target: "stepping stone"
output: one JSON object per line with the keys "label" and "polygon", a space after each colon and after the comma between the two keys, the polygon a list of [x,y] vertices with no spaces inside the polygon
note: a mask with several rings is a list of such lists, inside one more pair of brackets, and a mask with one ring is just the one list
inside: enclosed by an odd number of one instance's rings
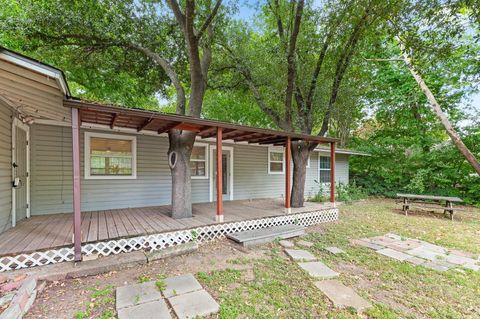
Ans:
{"label": "stepping stone", "polygon": [[448,256],[446,254],[439,252],[430,250],[430,249],[423,245],[422,246],[409,250],[406,251],[407,254],[425,259],[432,261],[434,261],[440,258],[440,259],[444,259]]}
{"label": "stepping stone", "polygon": [[476,262],[477,261],[471,258],[457,255],[453,254],[450,254],[444,259],[448,262],[452,264],[460,265],[469,264],[475,264]]}
{"label": "stepping stone", "polygon": [[313,243],[308,241],[302,240],[298,240],[296,243],[301,246],[308,247],[308,248],[313,246],[315,244]]}
{"label": "stepping stone", "polygon": [[261,229],[238,232],[226,235],[226,237],[241,244],[245,247],[249,247],[266,243],[271,242],[278,238],[283,239],[295,237],[305,234],[305,227],[300,226],[296,225],[284,225],[282,226],[278,226],[265,228]]}
{"label": "stepping stone", "polygon": [[408,262],[414,265],[420,265],[426,262],[424,259],[417,257],[413,256],[405,260]]}
{"label": "stepping stone", "polygon": [[384,248],[386,249],[377,250],[376,252],[380,254],[384,255],[397,260],[402,261],[409,259],[411,256],[399,251],[394,250],[389,248]]}
{"label": "stepping stone", "polygon": [[285,251],[290,258],[295,261],[313,261],[317,260],[317,258],[309,252],[305,250],[285,249]]}
{"label": "stepping stone", "polygon": [[286,240],[280,240],[279,243],[282,247],[287,248],[293,248],[295,246],[293,242]]}
{"label": "stepping stone", "polygon": [[373,250],[377,250],[384,249],[385,247],[385,246],[372,243],[368,241],[364,240],[360,240],[356,239],[357,240],[352,240],[352,244],[361,246],[369,248]]}
{"label": "stepping stone", "polygon": [[427,268],[443,272],[448,270],[451,268],[455,267],[455,265],[440,261],[430,261],[423,264],[421,265]]}
{"label": "stepping stone", "polygon": [[464,264],[463,267],[467,269],[469,269],[475,271],[480,271],[480,266],[476,264]]}
{"label": "stepping stone", "polygon": [[318,262],[310,262],[298,263],[299,266],[303,269],[309,273],[309,275],[315,278],[323,278],[321,279],[331,278],[339,276],[339,274],[331,269],[327,266],[321,262],[316,261]]}
{"label": "stepping stone", "polygon": [[153,301],[161,300],[162,298],[161,294],[154,281],[143,283],[123,286],[116,288],[116,307],[117,311],[123,308],[134,306]]}
{"label": "stepping stone", "polygon": [[219,312],[219,307],[218,303],[214,300],[210,294],[204,290],[200,290],[198,291],[192,292],[168,298],[168,300],[178,318],[180,319],[195,318],[199,316],[205,316]]}
{"label": "stepping stone", "polygon": [[384,236],[394,240],[399,241],[403,240],[402,239],[402,237],[396,234],[390,233],[388,233]]}
{"label": "stepping stone", "polygon": [[163,295],[168,298],[173,296],[180,295],[191,292],[203,289],[203,288],[200,284],[192,274],[184,275],[173,277],[168,278],[164,280],[165,284],[165,290],[163,291]]}
{"label": "stepping stone", "polygon": [[357,312],[361,312],[366,309],[371,307],[371,304],[366,300],[360,296],[352,289],[344,285],[337,280],[323,280],[315,283],[316,287],[320,289],[333,303],[335,307],[340,308],[345,308],[350,307],[354,308]]}
{"label": "stepping stone", "polygon": [[443,254],[445,254],[447,253],[447,249],[443,247],[429,243],[430,242],[422,242],[422,246],[428,250],[431,251]]}
{"label": "stepping stone", "polygon": [[335,255],[340,254],[346,253],[343,250],[337,247],[333,246],[330,247],[325,247],[324,249],[331,253]]}
{"label": "stepping stone", "polygon": [[162,298],[161,300],[145,303],[127,308],[123,308],[118,310],[118,319],[135,319],[139,318],[146,319],[170,319],[172,318],[169,311],[165,301]]}

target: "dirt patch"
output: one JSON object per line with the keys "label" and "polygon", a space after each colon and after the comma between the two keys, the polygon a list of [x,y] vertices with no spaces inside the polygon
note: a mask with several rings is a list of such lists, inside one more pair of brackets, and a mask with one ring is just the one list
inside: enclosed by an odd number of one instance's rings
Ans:
{"label": "dirt patch", "polygon": [[171,276],[189,273],[206,272],[217,270],[223,270],[227,268],[250,271],[251,266],[242,261],[265,257],[266,246],[253,249],[246,249],[226,240],[220,240],[202,244],[197,252],[157,261],[140,267],[111,272],[105,274],[76,279],[52,282],[48,283],[43,292],[37,298],[30,311],[24,318],[28,319],[51,318],[86,318],[98,318],[109,309],[113,310],[115,305],[113,292],[108,297],[101,300],[98,296],[92,297],[92,293],[99,295],[105,290],[114,291],[115,287],[138,282],[140,277],[155,280],[158,275]]}

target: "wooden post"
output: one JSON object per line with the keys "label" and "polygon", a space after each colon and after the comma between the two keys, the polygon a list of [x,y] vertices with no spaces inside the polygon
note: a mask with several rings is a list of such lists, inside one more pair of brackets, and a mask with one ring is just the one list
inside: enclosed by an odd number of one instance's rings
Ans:
{"label": "wooden post", "polygon": [[216,146],[216,198],[217,205],[216,206],[216,222],[223,222],[224,218],[223,213],[223,175],[222,144],[222,128],[217,127]]}
{"label": "wooden post", "polygon": [[330,145],[330,202],[335,204],[335,142],[331,142]]}
{"label": "wooden post", "polygon": [[291,187],[290,182],[290,178],[291,164],[290,166],[291,158],[291,138],[287,136],[287,140],[285,148],[285,208],[287,213],[291,213],[291,192],[290,194]]}
{"label": "wooden post", "polygon": [[79,134],[80,124],[79,112],[77,108],[72,108],[72,155],[73,177],[73,226],[74,234],[73,238],[74,246],[74,261],[82,261],[81,246],[81,199],[80,176],[80,132]]}

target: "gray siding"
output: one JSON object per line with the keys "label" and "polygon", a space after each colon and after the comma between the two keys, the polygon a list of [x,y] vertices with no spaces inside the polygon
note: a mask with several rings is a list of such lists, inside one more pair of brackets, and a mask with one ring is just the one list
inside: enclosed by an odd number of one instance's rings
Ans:
{"label": "gray siding", "polygon": [[[82,211],[161,205],[170,204],[171,194],[171,178],[166,155],[169,141],[165,138],[160,137],[137,135],[137,180],[85,180],[83,167],[84,159],[84,130],[81,130],[81,173]],[[67,127],[40,125],[32,125],[32,162],[31,167],[32,175],[31,179],[32,183],[32,215],[42,214],[68,212],[72,212],[72,176],[71,129]],[[203,202],[208,201],[209,180],[192,180],[192,197],[194,202]]]}
{"label": "gray siding", "polygon": [[6,106],[0,102],[0,232],[5,230],[11,226],[11,183],[12,179],[11,174],[11,137],[12,113],[9,107]]}
{"label": "gray siding", "polygon": [[[167,137],[137,135],[137,180],[84,180],[83,157],[84,130],[81,130],[81,171],[82,211],[161,205],[169,204],[171,197],[171,178],[166,156],[168,145]],[[68,212],[72,212],[71,129],[67,127],[40,125],[34,124],[31,130],[32,143],[31,148],[31,186],[31,207],[32,215]],[[265,198],[284,197],[284,175],[268,174],[268,147],[237,144],[233,146],[234,171],[234,199]],[[192,197],[194,202],[207,202],[209,198],[209,179],[192,179]],[[311,158],[311,164],[307,170],[306,195],[317,192],[318,187],[314,180],[318,179],[318,156],[315,152]],[[348,156],[337,155],[337,180],[348,181]]]}

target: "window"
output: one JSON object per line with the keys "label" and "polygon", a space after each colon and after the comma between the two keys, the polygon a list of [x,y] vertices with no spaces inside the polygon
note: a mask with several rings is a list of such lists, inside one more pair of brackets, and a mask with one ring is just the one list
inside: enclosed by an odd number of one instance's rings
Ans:
{"label": "window", "polygon": [[207,169],[207,144],[196,144],[192,150],[190,161],[191,177],[194,179],[204,179],[208,178]]}
{"label": "window", "polygon": [[107,134],[102,134],[87,132],[85,134],[85,179],[136,179],[136,137],[132,136],[128,136]]}
{"label": "window", "polygon": [[268,173],[271,174],[283,174],[285,165],[284,164],[284,150],[279,148],[269,148],[268,155]]}
{"label": "window", "polygon": [[326,156],[320,156],[319,159],[319,182],[322,183],[330,183],[330,157]]}

